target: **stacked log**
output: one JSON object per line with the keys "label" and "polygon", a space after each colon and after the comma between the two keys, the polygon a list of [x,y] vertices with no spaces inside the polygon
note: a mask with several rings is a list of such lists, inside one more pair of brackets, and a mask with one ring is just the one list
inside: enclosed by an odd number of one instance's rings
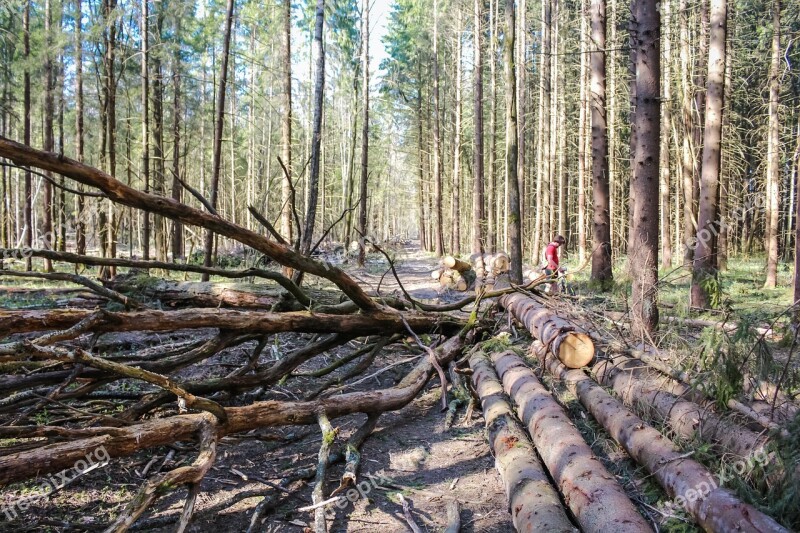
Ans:
{"label": "stacked log", "polygon": [[500,305],[507,310],[521,323],[525,326],[532,335],[557,356],[559,360],[569,368],[580,368],[591,363],[594,358],[595,350],[594,343],[586,331],[556,313],[533,298],[520,293],[512,293],[502,296],[499,300]]}
{"label": "stacked log", "polygon": [[543,367],[547,368],[554,377],[561,379],[582,404],[636,462],[645,466],[667,493],[693,517],[697,523],[707,531],[731,531],[782,532],[786,530],[771,518],[751,506],[741,501],[729,490],[719,486],[718,479],[701,464],[685,455],[667,438],[630,411],[581,371],[568,369],[544,349],[534,350]]}
{"label": "stacked log", "polygon": [[485,289],[490,291],[494,289],[498,279],[503,275],[507,274],[510,268],[510,256],[504,252],[500,252],[493,254],[471,254],[470,260],[476,273],[477,278],[476,283],[476,289],[479,287],[485,287]]}
{"label": "stacked log", "polygon": [[643,532],[653,530],[640,514],[614,476],[608,471],[594,454],[561,406],[543,386],[523,361],[511,352],[491,354],[492,360],[502,381],[505,392],[515,401],[517,414],[527,427],[539,454],[583,531]]}
{"label": "stacked log", "polygon": [[431,273],[432,279],[439,282],[441,287],[462,292],[467,291],[475,281],[476,277],[476,272],[472,270],[472,264],[452,256],[444,256],[439,267]]}

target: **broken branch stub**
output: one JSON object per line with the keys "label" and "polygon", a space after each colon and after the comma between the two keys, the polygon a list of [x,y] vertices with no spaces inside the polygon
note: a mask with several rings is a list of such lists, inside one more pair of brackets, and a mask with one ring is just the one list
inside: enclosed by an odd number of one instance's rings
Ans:
{"label": "broken branch stub", "polygon": [[567,368],[579,368],[589,365],[595,357],[595,349],[593,341],[586,331],[564,318],[535,299],[520,293],[513,293],[502,296],[499,300],[500,305],[511,313],[528,331],[554,354]]}

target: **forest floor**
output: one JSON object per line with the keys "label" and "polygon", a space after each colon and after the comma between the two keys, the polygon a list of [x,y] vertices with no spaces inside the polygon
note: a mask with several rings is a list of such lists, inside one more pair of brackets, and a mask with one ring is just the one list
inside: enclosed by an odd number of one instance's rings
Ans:
{"label": "forest floor", "polygon": [[[446,503],[454,497],[462,506],[462,532],[504,532],[513,530],[501,481],[484,435],[484,422],[479,409],[467,420],[462,407],[451,428],[445,429],[438,381],[434,379],[414,401],[399,411],[386,413],[362,448],[360,498],[340,509],[333,505],[328,512],[330,532],[408,532],[398,492],[411,503],[413,515],[425,531],[442,531],[446,523]],[[276,494],[264,481],[279,484],[289,470],[316,465],[321,436],[317,427],[294,426],[222,438],[215,464],[203,480],[190,532],[245,531],[256,506],[265,495]],[[0,531],[65,531],[67,524],[90,530],[108,522],[134,495],[148,475],[192,462],[196,448],[178,444],[144,451],[90,471],[50,497],[36,501],[11,523],[0,511]],[[546,378],[545,383],[552,390],[604,464],[615,475],[645,517],[665,531],[700,531],[682,517],[664,515],[655,508],[666,496],[642,467],[638,467],[560,384]],[[756,260],[735,263],[722,288],[729,315],[713,317],[767,323],[789,305],[790,273],[781,272],[782,290],[762,291]],[[414,298],[439,303],[459,299],[463,294],[440,290],[430,275],[438,260],[407,245],[392,252],[402,284]],[[362,376],[342,389],[347,392],[395,386],[422,353],[409,342],[387,348]],[[297,511],[311,502],[311,481],[291,484],[259,531],[303,532],[313,523],[313,512]],[[47,290],[59,285],[27,282],[0,286],[0,308],[33,308],[68,302],[69,293]],[[174,377],[194,379],[224,375],[246,363],[255,341],[225,350]],[[626,282],[623,275],[611,293],[600,297],[592,293],[581,270],[574,275],[575,300],[600,313],[625,310]],[[133,529],[151,531],[174,531],[174,524],[165,519],[179,517],[186,492],[183,488],[159,500]],[[345,270],[364,286],[383,295],[400,294],[385,261],[376,255],[361,270],[345,265]],[[166,334],[110,334],[103,337],[105,343],[124,341],[131,349],[173,344],[190,338],[213,337],[213,330]],[[668,276],[661,297],[665,314],[684,317],[688,281],[682,271]],[[292,349],[313,342],[312,335],[284,334],[273,336],[270,347],[261,354],[261,362],[268,364]],[[300,400],[307,394],[311,381],[301,376],[286,379],[260,399]],[[689,346],[703,338],[701,331],[668,324],[662,337],[668,347]],[[314,359],[297,370],[307,372],[323,367],[359,345],[354,341]],[[363,414],[335,419],[336,443],[343,443],[363,421]],[[0,503],[35,492],[36,481],[7,486],[0,494]],[[324,285],[312,286],[318,298],[335,300],[337,294]],[[530,338],[512,330],[512,342],[523,354]],[[148,386],[124,380],[121,389],[139,392],[151,390]],[[341,464],[329,470],[329,491],[342,473]],[[45,407],[36,418],[40,424],[52,423]],[[509,331],[503,319],[497,327]]]}

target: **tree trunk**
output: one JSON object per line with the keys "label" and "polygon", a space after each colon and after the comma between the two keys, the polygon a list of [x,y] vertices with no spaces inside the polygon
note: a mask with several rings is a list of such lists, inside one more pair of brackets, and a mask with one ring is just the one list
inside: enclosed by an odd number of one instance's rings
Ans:
{"label": "tree trunk", "polygon": [[[52,34],[52,27],[51,0],[45,0],[44,13],[44,30],[45,34],[44,53],[45,57],[44,68],[44,107],[43,111],[44,119],[44,150],[48,152],[55,152],[53,118],[55,114],[53,93],[54,89],[53,56],[55,47]],[[55,238],[53,230],[53,216],[52,212],[53,202],[52,174],[46,173],[48,179],[43,180],[43,246],[47,249],[54,249],[53,245]],[[45,272],[53,272],[52,263],[45,258]]]}
{"label": "tree trunk", "polygon": [[711,21],[706,100],[705,130],[704,134],[700,199],[698,225],[694,258],[690,302],[690,306],[704,309],[718,304],[719,292],[716,265],[716,238],[719,226],[717,205],[720,169],[722,117],[724,102],[725,55],[727,16],[727,0],[711,0]]}
{"label": "tree trunk", "polygon": [[632,277],[632,324],[635,335],[644,335],[655,330],[658,323],[657,292],[658,246],[659,229],[658,204],[660,133],[660,15],[656,0],[634,0],[632,41],[635,45],[631,52],[635,55],[635,90],[636,94],[634,150],[631,157],[632,171],[631,195],[633,199],[633,224],[629,246],[630,265]]}
{"label": "tree trunk", "polygon": [[662,86],[661,119],[660,172],[660,214],[662,262],[662,268],[667,269],[671,267],[672,257],[671,214],[670,191],[670,146],[672,121],[671,112],[671,0],[666,0],[662,3],[663,23],[662,42],[663,46],[662,67]]}
{"label": "tree trunk", "polygon": [[[222,139],[224,124],[225,95],[227,82],[229,53],[234,6],[234,0],[227,0],[225,25],[219,84],[217,95],[215,124],[213,154],[210,202],[212,208],[216,209],[218,197],[222,152]],[[215,235],[212,231],[208,231],[205,237],[204,250],[205,254],[203,266],[210,267],[212,263]],[[204,274],[201,280],[208,281],[208,275]]]}
{"label": "tree trunk", "polygon": [[[323,35],[325,0],[317,0],[316,6],[314,39],[313,48],[313,55],[316,59],[314,90],[314,104],[310,170],[307,189],[307,196],[308,200],[304,230],[302,236],[301,252],[307,254],[311,250],[316,219],[316,215],[319,192],[322,125],[322,117],[324,109],[325,67],[325,54],[323,44]],[[364,171],[362,167],[362,180]]]}
{"label": "tree trunk", "polygon": [[442,195],[443,194],[442,185],[443,175],[442,168],[443,164],[442,159],[441,134],[440,130],[441,120],[440,108],[439,67],[439,0],[434,0],[433,29],[433,101],[434,108],[433,127],[434,144],[433,148],[434,156],[434,209],[435,213],[434,224],[434,252],[440,258],[444,253]]}
{"label": "tree trunk", "polygon": [[515,401],[517,414],[527,427],[538,452],[582,530],[589,531],[644,532],[653,530],[639,513],[613,475],[607,471],[572,423],[561,406],[543,386],[522,360],[511,352],[490,354],[506,391]]}
{"label": "tree trunk", "polygon": [[557,493],[552,486],[545,470],[521,423],[512,410],[496,372],[484,353],[476,352],[470,357],[470,366],[473,370],[472,381],[480,399],[487,432],[487,438],[495,459],[495,466],[503,481],[514,525],[517,531],[532,532],[540,531],[553,532],[571,532],[575,530],[565,513]]}
{"label": "tree trunk", "polygon": [[[180,183],[181,141],[181,124],[180,117],[182,112],[180,99],[181,91],[181,60],[180,47],[176,46],[173,56],[173,120],[172,183],[171,187],[172,199],[178,202],[182,202],[182,187]],[[172,226],[172,237],[171,244],[173,261],[184,259],[183,227],[181,223],[176,221]],[[181,16],[176,16],[175,21],[175,36],[181,37]]]}
{"label": "tree trunk", "polygon": [[364,265],[366,256],[365,239],[367,235],[367,196],[369,153],[369,37],[369,3],[364,0],[362,7],[363,18],[362,25],[362,31],[364,36],[361,43],[362,51],[362,135],[361,158],[359,223],[359,252],[358,261],[359,267]]}
{"label": "tree trunk", "polygon": [[[140,34],[141,44],[141,77],[142,133],[142,168],[141,172],[144,183],[144,192],[150,192],[149,132],[149,87],[148,42],[149,38],[148,21],[148,0],[141,0]],[[144,212],[142,246],[142,255],[145,260],[150,259],[150,216],[148,212]]]}
{"label": "tree trunk", "polygon": [[[159,54],[153,54],[153,80],[151,93],[153,116],[153,129],[152,127],[154,164],[153,181],[153,192],[159,196],[165,196],[166,187],[166,173],[164,139],[164,114],[163,110],[164,92],[162,62]],[[166,222],[163,217],[156,215],[153,219],[155,249],[156,259],[166,262],[168,246],[167,241]],[[162,6],[157,8],[155,34],[155,44],[156,48],[163,46],[162,36],[164,13],[163,3],[159,2],[155,6]]]}
{"label": "tree trunk", "polygon": [[696,217],[694,166],[694,149],[692,145],[692,135],[694,120],[692,108],[693,90],[691,86],[689,50],[690,45],[689,26],[689,9],[687,0],[680,0],[679,8],[680,32],[680,55],[682,96],[682,120],[683,124],[682,137],[682,155],[681,160],[683,188],[683,212],[684,216],[683,229],[684,236],[683,241],[683,258],[685,266],[689,269],[694,256],[694,249],[693,240],[695,236],[697,224]]}
{"label": "tree trunk", "polygon": [[[497,78],[496,74],[497,60],[496,56],[497,46],[497,18],[495,14],[500,0],[490,0],[489,21],[490,31],[488,60],[490,71],[491,100],[490,105],[490,124],[489,128],[490,144],[488,158],[488,188],[486,196],[487,228],[486,251],[493,252],[497,250],[497,244],[500,238],[500,211],[499,207],[500,201],[497,184],[496,161],[497,131]],[[477,4],[476,10],[481,18],[482,4],[481,0],[476,0]]]}
{"label": "tree trunk", "polygon": [[[77,160],[82,163],[84,159],[84,105],[83,82],[83,49],[82,26],[82,0],[75,0],[75,66],[76,122],[76,148]],[[76,199],[76,250],[78,254],[84,255],[86,251],[85,199],[83,195],[77,194]],[[81,191],[83,187],[79,186],[78,190]]]}
{"label": "tree trunk", "polygon": [[508,237],[511,260],[510,278],[513,283],[522,283],[522,246],[521,223],[520,196],[517,169],[518,141],[517,137],[516,82],[516,71],[514,59],[515,41],[515,9],[514,0],[505,0],[504,53],[504,63],[506,103],[506,172],[508,211]]}
{"label": "tree trunk", "polygon": [[[23,42],[25,63],[23,78],[23,142],[26,146],[30,146],[31,140],[31,91],[29,59],[30,55],[30,16],[31,0],[26,0],[23,16]],[[33,239],[34,231],[32,214],[33,210],[32,201],[32,176],[30,171],[26,169],[24,181],[24,193],[25,199],[24,212],[25,234],[25,243],[28,248],[33,248]],[[27,271],[32,271],[32,260],[28,257],[25,261]]]}
{"label": "tree trunk", "polygon": [[776,287],[777,279],[780,185],[781,176],[780,167],[780,142],[779,103],[780,89],[781,35],[780,0],[772,0],[772,22],[773,26],[771,51],[772,53],[769,77],[768,130],[767,146],[766,213],[766,240],[767,262],[765,289],[772,289]]}
{"label": "tree trunk", "polygon": [[[282,110],[281,121],[282,155],[284,165],[286,170],[286,174],[281,181],[281,233],[288,243],[294,242],[294,237],[292,211],[293,207],[292,192],[293,169],[292,164],[292,97],[291,36],[291,18],[292,4],[291,0],[284,0],[281,13],[283,26],[282,38],[283,42],[282,58]],[[292,271],[284,269],[284,275],[290,276]]]}
{"label": "tree trunk", "polygon": [[[490,240],[484,241],[484,225],[486,221],[484,190],[484,137],[483,114],[483,45],[482,32],[483,4],[482,0],[474,0],[473,32],[474,64],[473,68],[474,78],[474,133],[473,166],[472,242],[471,249],[472,253],[484,254],[485,248],[494,245]],[[495,221],[491,220],[488,233],[492,234],[491,240],[495,239],[492,226]],[[494,62],[494,51],[490,55],[490,62]],[[490,174],[493,174],[491,157],[490,159]],[[493,208],[491,204],[487,207],[491,213]]]}
{"label": "tree trunk", "polygon": [[591,35],[593,46],[591,57],[591,119],[592,141],[593,213],[593,246],[591,279],[599,284],[604,289],[608,288],[613,279],[611,256],[611,247],[608,160],[608,135],[606,121],[606,58],[605,54],[606,28],[605,0],[592,0],[590,5],[591,15]]}
{"label": "tree trunk", "polygon": [[[585,262],[587,249],[586,234],[586,203],[585,199],[587,160],[586,154],[587,142],[587,108],[589,108],[588,93],[588,67],[587,54],[588,48],[587,44],[590,40],[589,27],[587,20],[587,0],[581,0],[580,9],[580,39],[579,112],[578,129],[577,196],[578,218],[578,258],[581,265]],[[537,211],[539,208],[540,182],[537,178]],[[534,257],[538,252],[538,242],[533,251]]]}
{"label": "tree trunk", "polygon": [[[453,170],[451,186],[453,200],[452,205],[451,222],[452,226],[451,251],[458,254],[461,250],[460,225],[461,218],[460,214],[461,208],[461,153],[462,131],[462,76],[462,16],[459,9],[456,32],[457,36],[456,53],[456,78],[455,115],[453,153]],[[472,216],[477,220],[480,216],[475,212]]]}

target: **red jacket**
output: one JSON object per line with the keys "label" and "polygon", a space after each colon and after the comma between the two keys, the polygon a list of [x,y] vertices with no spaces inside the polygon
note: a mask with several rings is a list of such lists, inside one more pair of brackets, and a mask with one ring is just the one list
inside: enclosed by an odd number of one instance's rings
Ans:
{"label": "red jacket", "polygon": [[558,252],[559,244],[556,242],[550,242],[547,246],[545,252],[545,258],[547,262],[546,268],[552,270],[557,270],[559,267],[559,259]]}

